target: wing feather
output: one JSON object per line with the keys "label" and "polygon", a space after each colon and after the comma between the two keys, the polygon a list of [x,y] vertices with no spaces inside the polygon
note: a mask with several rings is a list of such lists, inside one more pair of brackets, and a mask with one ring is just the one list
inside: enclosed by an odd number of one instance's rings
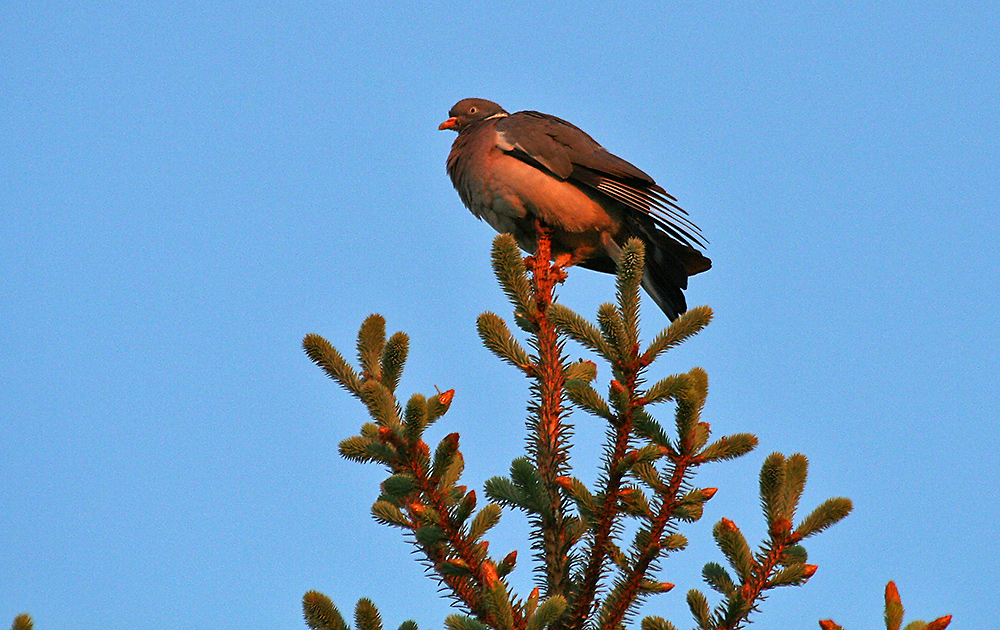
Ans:
{"label": "wing feather", "polygon": [[581,129],[559,118],[533,111],[523,111],[505,117],[496,123],[497,147],[515,157],[544,170],[562,180],[571,180],[600,192],[629,209],[650,217],[655,225],[685,245],[705,247],[705,241],[698,228],[687,216],[687,212],[676,203],[676,199],[655,183],[650,176],[630,163],[610,153]]}

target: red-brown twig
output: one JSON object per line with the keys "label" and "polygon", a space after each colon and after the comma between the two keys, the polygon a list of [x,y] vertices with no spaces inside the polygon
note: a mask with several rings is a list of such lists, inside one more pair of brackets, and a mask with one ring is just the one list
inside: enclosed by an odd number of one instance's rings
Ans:
{"label": "red-brown twig", "polygon": [[541,534],[548,595],[568,595],[570,577],[568,559],[570,541],[565,530],[565,503],[556,479],[565,473],[568,457],[564,442],[568,427],[563,423],[565,377],[563,371],[562,347],[553,322],[548,318],[547,309],[552,302],[554,286],[565,279],[565,272],[552,261],[550,230],[536,220],[537,246],[535,254],[526,258],[525,263],[531,278],[534,307],[527,317],[537,328],[536,334],[538,358],[532,375],[536,382],[539,396],[538,424],[534,438],[534,452],[537,469],[543,485],[548,505],[548,513],[541,514]]}

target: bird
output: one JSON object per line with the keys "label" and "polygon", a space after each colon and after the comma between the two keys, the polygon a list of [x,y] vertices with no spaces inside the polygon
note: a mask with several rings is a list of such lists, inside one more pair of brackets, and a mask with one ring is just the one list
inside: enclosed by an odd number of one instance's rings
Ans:
{"label": "bird", "polygon": [[624,244],[633,236],[642,240],[647,254],[641,285],[671,322],[687,310],[684,293],[690,276],[709,270],[712,262],[699,249],[706,245],[701,233],[675,199],[642,170],[606,150],[581,129],[560,118],[535,111],[506,112],[500,105],[485,99],[469,98],[458,101],[449,111],[449,116],[438,128],[458,132],[447,159],[446,170],[465,207],[500,233],[511,233],[522,250],[532,254],[537,250],[536,220],[549,231],[553,263],[561,268],[573,265],[604,273],[615,273]]}

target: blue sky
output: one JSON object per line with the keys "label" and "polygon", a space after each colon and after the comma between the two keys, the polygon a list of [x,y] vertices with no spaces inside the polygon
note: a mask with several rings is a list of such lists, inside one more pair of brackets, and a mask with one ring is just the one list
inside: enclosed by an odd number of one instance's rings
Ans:
{"label": "blue sky", "polygon": [[[0,8],[0,269],[0,624],[30,611],[38,628],[297,628],[303,592],[320,589],[347,613],[359,597],[372,596],[391,628],[408,617],[436,629],[450,610],[397,535],[375,524],[367,514],[383,472],[339,459],[335,447],[365,420],[364,410],[311,365],[299,347],[305,333],[318,332],[349,353],[362,318],[375,311],[412,338],[401,394],[456,388],[455,403],[429,437],[460,431],[469,487],[505,470],[522,447],[526,384],[479,345],[473,320],[484,309],[510,314],[487,266],[493,232],[463,209],[443,170],[453,134],[436,130],[455,100],[473,95],[566,118],[651,175],[682,202],[709,240],[714,269],[692,279],[687,301],[714,307],[716,322],[658,366],[662,375],[702,365],[712,382],[706,414],[717,435],[749,430],[762,440],[757,453],[704,472],[698,484],[721,487],[700,524],[686,529],[692,548],[667,562],[661,577],[679,587],[646,607],[685,628],[693,625],[682,599],[706,561],[722,559],[707,538],[713,522],[729,516],[753,539],[762,535],[755,475],[768,452],[805,453],[812,463],[804,504],[842,495],[854,499],[855,514],[807,546],[819,571],[807,587],[773,594],[755,628],[811,627],[822,617],[856,628],[880,625],[882,588],[894,578],[912,619],[954,613],[954,628],[986,627],[995,607],[998,460],[1000,157],[1000,12],[995,3],[764,3],[747,9],[726,3],[437,3],[62,3],[12,1]],[[612,278],[578,270],[561,291],[561,301],[590,316],[613,292]],[[526,594],[531,582],[521,515],[508,512],[492,539],[493,552],[522,551],[513,582]],[[595,464],[603,429],[579,415],[574,458],[584,479]],[[646,303],[647,339],[667,322]]]}

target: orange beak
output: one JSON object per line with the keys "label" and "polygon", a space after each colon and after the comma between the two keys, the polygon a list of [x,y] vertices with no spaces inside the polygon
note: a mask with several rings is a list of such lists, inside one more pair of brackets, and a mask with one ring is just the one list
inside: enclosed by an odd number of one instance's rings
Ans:
{"label": "orange beak", "polygon": [[457,125],[457,117],[451,117],[445,121],[440,124],[438,130],[454,129]]}

